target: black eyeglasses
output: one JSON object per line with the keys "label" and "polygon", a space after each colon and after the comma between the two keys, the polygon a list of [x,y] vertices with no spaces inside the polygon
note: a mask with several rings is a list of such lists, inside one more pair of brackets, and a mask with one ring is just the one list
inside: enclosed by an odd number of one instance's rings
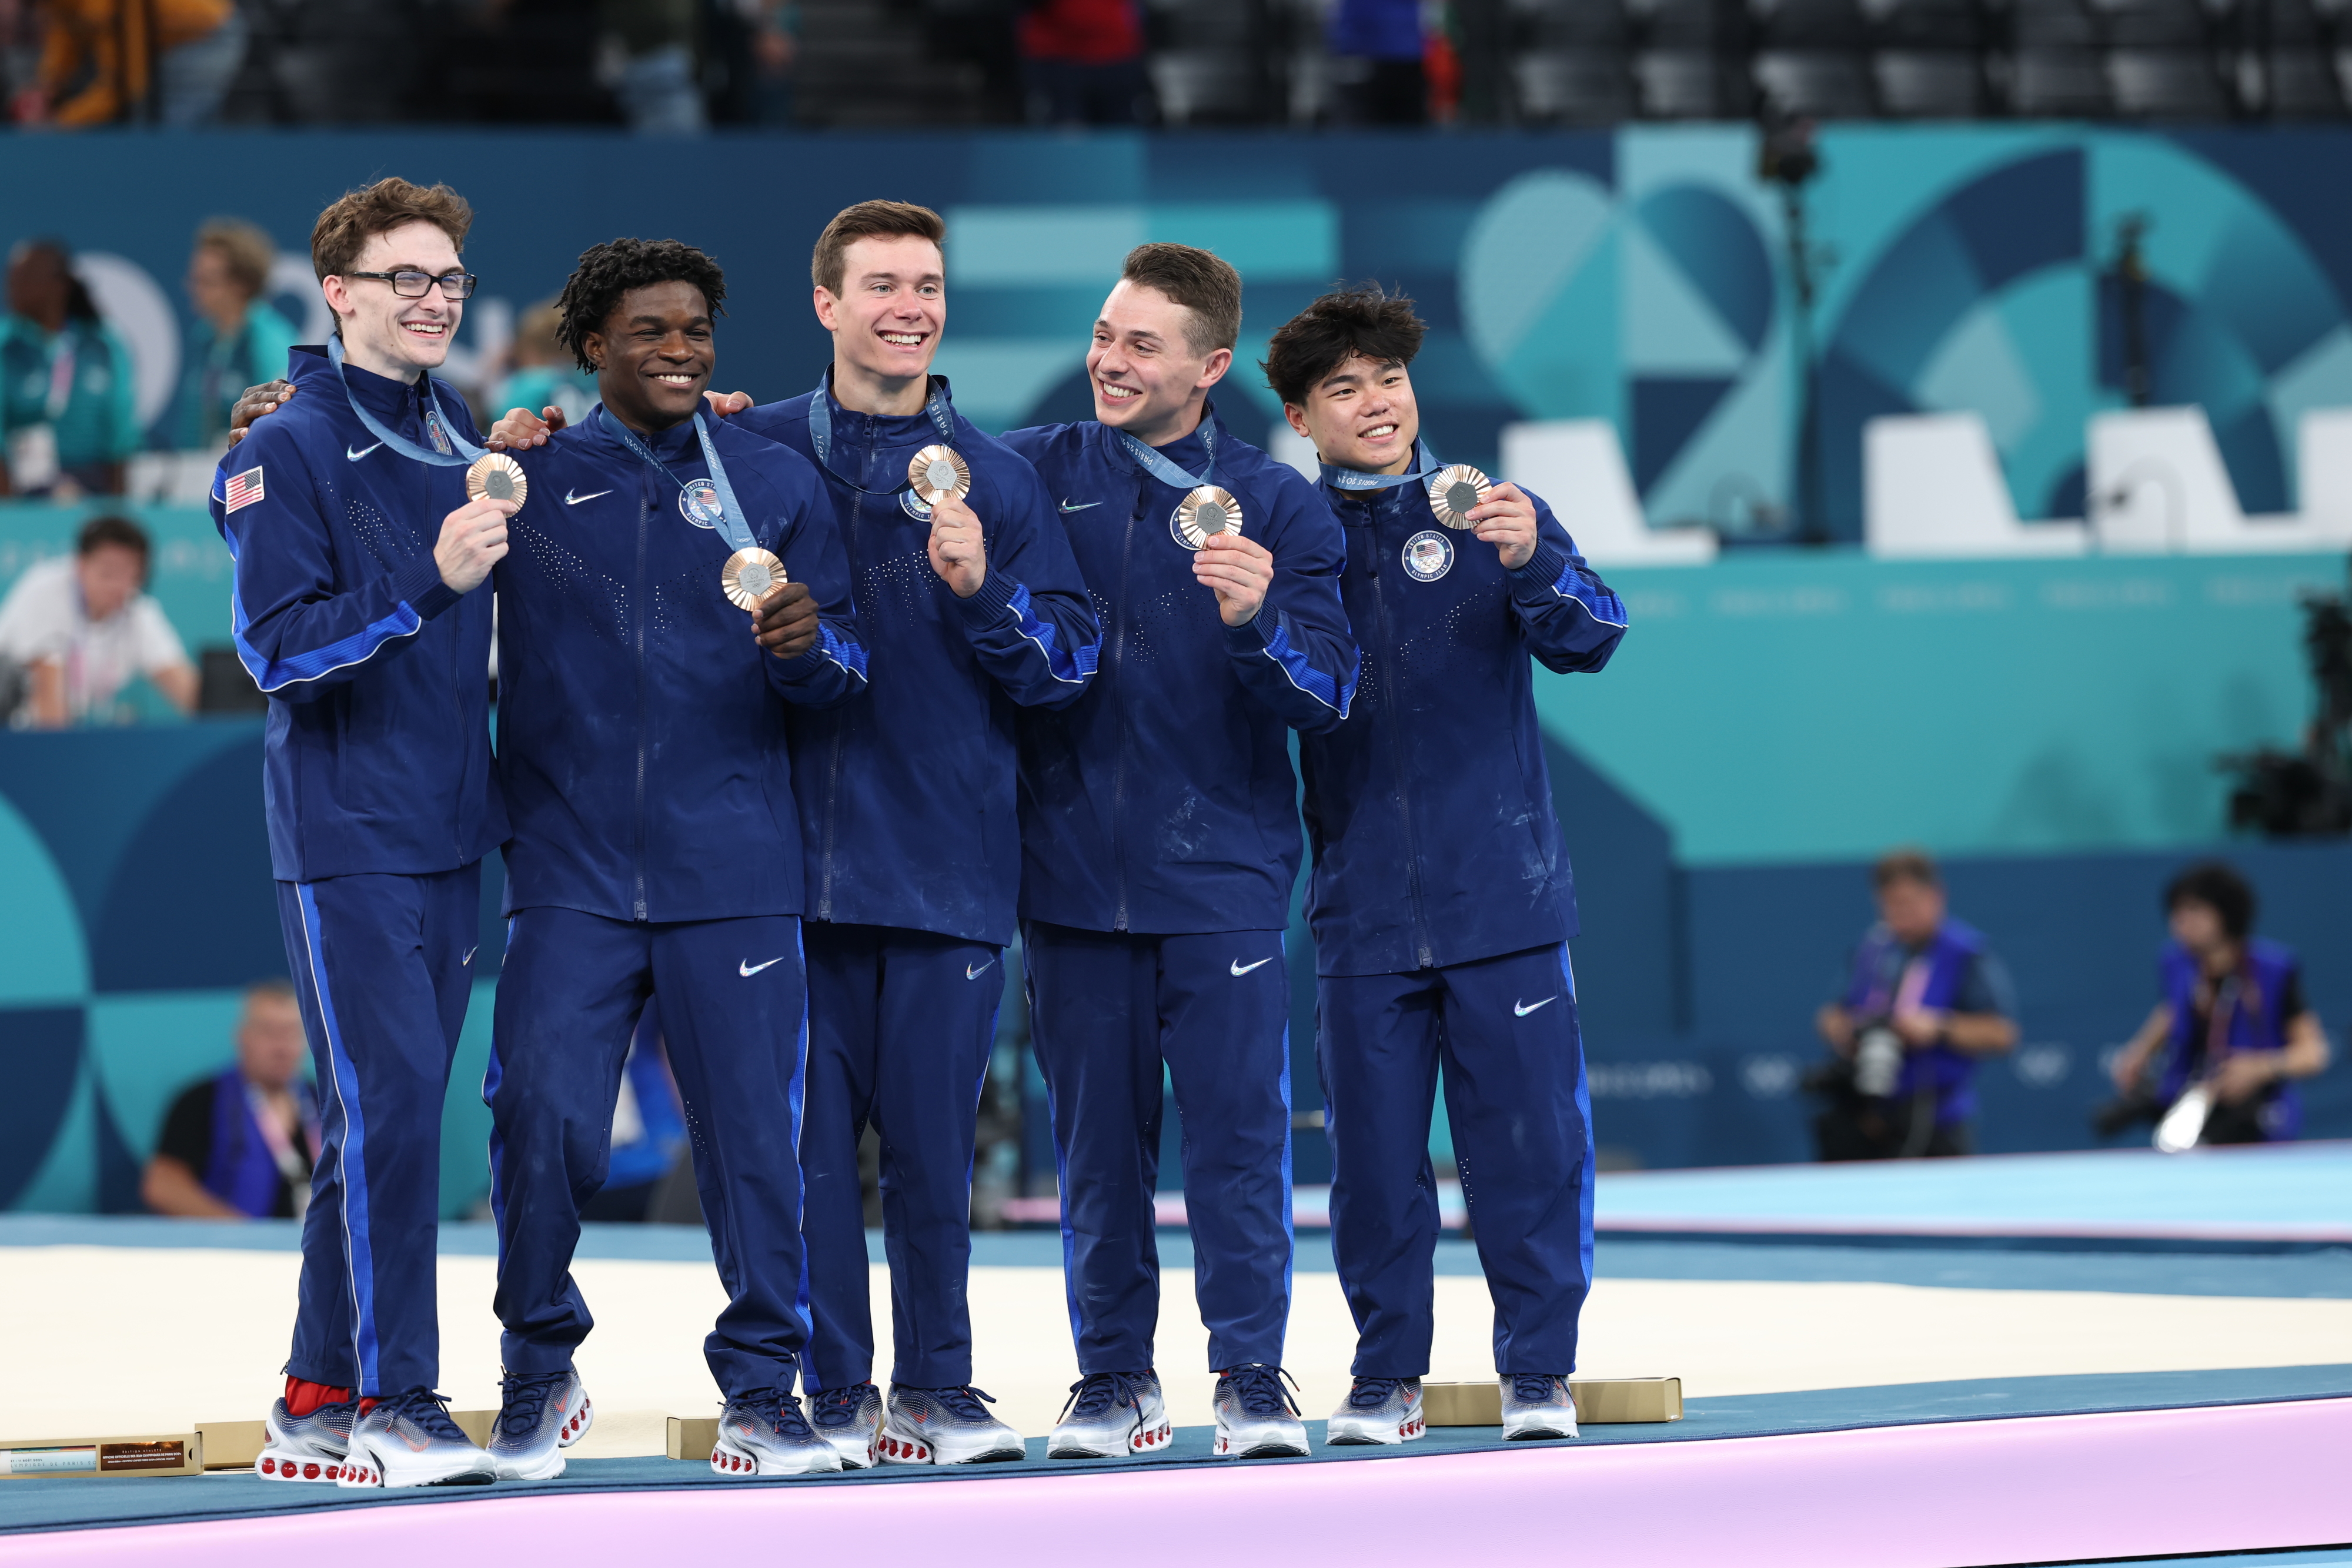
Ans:
{"label": "black eyeglasses", "polygon": [[383,280],[390,284],[395,295],[404,298],[422,298],[433,285],[438,284],[445,298],[461,301],[470,298],[479,281],[475,274],[453,272],[436,277],[422,271],[404,269],[392,272],[351,272],[341,275],[348,278],[368,278]]}

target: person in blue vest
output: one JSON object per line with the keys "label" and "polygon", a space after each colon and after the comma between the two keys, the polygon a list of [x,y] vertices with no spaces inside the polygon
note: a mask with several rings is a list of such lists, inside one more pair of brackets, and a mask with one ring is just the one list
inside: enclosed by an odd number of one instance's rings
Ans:
{"label": "person in blue vest", "polygon": [[497,1294],[506,1383],[490,1452],[503,1478],[550,1479],[593,1417],[572,1358],[593,1323],[571,1267],[583,1203],[608,1179],[613,1116],[629,1042],[651,998],[687,1116],[704,1221],[729,1299],[703,1348],[724,1403],[712,1467],[729,1478],[788,1477],[839,1469],[835,1450],[811,1428],[794,1390],[803,1348],[801,1142],[807,1034],[802,923],[807,895],[787,716],[863,697],[867,673],[839,529],[817,471],[796,452],[699,412],[712,371],[725,277],[710,256],[680,242],[615,239],[583,252],[560,298],[563,345],[597,381],[601,404],[541,447],[501,458],[526,481],[500,573],[499,766],[514,830],[505,852],[509,931],[483,1096],[492,1111],[492,1202],[501,1239]]}
{"label": "person in blue vest", "polygon": [[197,1218],[300,1218],[309,1202],[311,1173],[322,1146],[316,1093],[299,1073],[305,1045],[300,1006],[289,982],[270,980],[248,988],[244,995],[235,1037],[236,1060],[226,1070],[187,1087],[168,1108],[154,1154],[142,1173],[142,1196],[149,1209],[161,1215]]}
{"label": "person in blue vest", "polygon": [[83,494],[117,495],[124,490],[127,462],[144,441],[136,409],[135,365],[122,338],[102,319],[64,243],[46,238],[21,242],[10,252],[6,270],[6,315],[0,318],[0,437],[6,444],[0,461],[0,496],[38,494],[67,502]]}
{"label": "person in blue vest", "polygon": [[1593,1141],[1569,940],[1578,932],[1570,869],[1554,812],[1533,695],[1533,662],[1559,674],[1601,671],[1627,631],[1625,606],[1585,564],[1548,505],[1507,482],[1465,497],[1448,491],[1471,475],[1449,468],[1421,435],[1411,368],[1426,331],[1410,299],[1369,287],[1326,294],[1273,334],[1263,369],[1293,428],[1316,446],[1327,497],[1348,537],[1341,594],[1365,657],[1365,683],[1348,723],[1300,739],[1306,818],[1314,860],[1307,910],[1318,949],[1317,1051],[1332,1156],[1331,1245],[1359,1333],[1350,1392],[1327,1423],[1327,1442],[1397,1444],[1423,1435],[1420,1382],[1431,1357],[1438,1207],[1427,1139],[1440,1064],[1465,1197],[1496,1310],[1495,1343],[1507,1439],[1575,1437],[1568,1385],[1591,1270]]}
{"label": "person in blue vest", "polygon": [[2158,959],[2162,998],[2112,1065],[2124,1114],[2114,1114],[2101,1130],[2111,1134],[2136,1120],[2160,1120],[2193,1088],[2202,1091],[2209,1106],[2190,1143],[2226,1145],[2292,1140],[2301,1132],[2302,1106],[2296,1082],[2325,1071],[2331,1054],[2326,1033],[2305,995],[2299,960],[2292,948],[2252,934],[2258,903],[2253,887],[2228,863],[2212,860],[2187,867],[2169,883],[2163,896],[2170,936]]}
{"label": "person in blue vest", "polygon": [[2014,991],[2006,969],[1978,930],[1950,915],[1939,870],[1926,852],[1906,847],[1883,855],[1871,873],[1880,916],[1853,951],[1843,994],[1817,1012],[1816,1030],[1836,1057],[1829,1072],[1815,1072],[1807,1082],[1827,1103],[1813,1124],[1821,1158],[1826,1161],[1966,1155],[1973,1150],[1974,1079],[1979,1061],[2012,1051],[2019,1038]]}
{"label": "person in blue vest", "polygon": [[450,1419],[439,1395],[436,1261],[443,1101],[476,975],[481,857],[508,838],[508,821],[491,762],[487,694],[492,597],[480,590],[506,549],[509,501],[467,498],[462,474],[480,449],[463,398],[428,373],[444,361],[475,283],[458,255],[473,214],[457,192],[390,178],[346,195],[322,212],[312,232],[313,265],[338,329],[326,347],[296,351],[291,379],[301,393],[252,429],[216,473],[210,510],[234,558],[232,626],[236,650],[269,702],[262,779],[273,867],[290,965],[316,1065],[323,1136],[303,1231],[299,1303],[286,1392],[268,1414],[264,1478],[372,1487],[491,1482],[491,1461]]}
{"label": "person in blue vest", "polygon": [[[989,1414],[973,1380],[969,1302],[971,1179],[980,1091],[992,1056],[1020,871],[1013,728],[1019,711],[1075,702],[1094,676],[1100,630],[1053,502],[1031,465],[956,413],[946,380],[928,373],[945,324],[944,223],[929,208],[873,200],[843,210],[818,237],[811,260],[815,310],[835,344],[831,368],[817,392],[753,408],[741,393],[718,402],[735,425],[787,444],[819,465],[853,565],[858,618],[871,646],[873,689],[866,701],[792,716],[795,789],[807,867],[811,1054],[801,1144],[812,1333],[806,1372],[814,1423],[850,1465],[1019,1459],[1021,1436]],[[857,1145],[868,1124],[879,1134],[886,1250],[891,1265],[895,1357],[887,1402],[872,1382],[874,1346]],[[968,471],[970,492],[927,502],[914,488],[909,464],[923,452]],[[535,445],[561,417],[551,409],[501,419],[499,437]]]}
{"label": "person in blue vest", "polygon": [[1104,619],[1104,653],[1093,689],[1067,707],[1022,716],[1023,940],[1034,1048],[1053,1109],[1069,1310],[1082,1377],[1048,1447],[1056,1458],[1163,1451],[1171,1433],[1152,1352],[1160,1297],[1153,1207],[1166,1082],[1183,1122],[1183,1183],[1199,1309],[1209,1333],[1217,1457],[1305,1453],[1307,1437],[1282,1384],[1292,1253],[1286,923],[1301,852],[1288,731],[1312,737],[1339,727],[1355,697],[1360,659],[1339,591],[1346,548],[1329,507],[1300,475],[1232,434],[1209,400],[1230,367],[1242,316],[1242,280],[1230,265],[1202,249],[1155,242],[1132,250],[1096,322],[1087,362],[1096,419],[1007,434],[1047,483]]}

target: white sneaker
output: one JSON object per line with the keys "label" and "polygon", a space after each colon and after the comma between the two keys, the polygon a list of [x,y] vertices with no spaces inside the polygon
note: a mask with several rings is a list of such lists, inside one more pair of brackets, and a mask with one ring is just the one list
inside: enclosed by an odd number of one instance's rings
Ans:
{"label": "white sneaker", "polygon": [[1507,1440],[1576,1438],[1579,1435],[1574,1408],[1565,1375],[1505,1375],[1500,1379],[1503,1437]]}
{"label": "white sneaker", "polygon": [[356,1400],[322,1406],[299,1417],[291,1415],[282,1396],[275,1402],[265,1421],[266,1443],[255,1467],[257,1474],[268,1479],[311,1482],[334,1482],[349,1448],[352,1429],[358,1414]]}
{"label": "white sneaker", "polygon": [[834,1447],[845,1469],[861,1469],[874,1467],[879,1460],[877,1446],[883,1424],[883,1400],[879,1390],[870,1380],[845,1387],[826,1390],[810,1396],[809,1408],[812,1427]]}
{"label": "white sneaker", "polygon": [[1357,1376],[1353,1381],[1350,1393],[1327,1422],[1326,1445],[1395,1445],[1422,1437],[1425,1433],[1421,1379]]}
{"label": "white sneaker", "polygon": [[893,1385],[877,1448],[883,1463],[958,1464],[1019,1460],[1026,1456],[1021,1434],[991,1416],[982,1405],[990,1396],[972,1387],[925,1389]]}
{"label": "white sneaker", "polygon": [[492,1458],[468,1438],[448,1416],[446,1397],[421,1386],[380,1400],[357,1419],[337,1483],[345,1488],[401,1488],[416,1486],[489,1484],[497,1479]]}
{"label": "white sneaker", "polygon": [[1071,1387],[1071,1397],[1049,1441],[1048,1458],[1097,1458],[1165,1451],[1172,1437],[1172,1427],[1168,1418],[1160,1383],[1153,1372],[1102,1373],[1087,1375]]}

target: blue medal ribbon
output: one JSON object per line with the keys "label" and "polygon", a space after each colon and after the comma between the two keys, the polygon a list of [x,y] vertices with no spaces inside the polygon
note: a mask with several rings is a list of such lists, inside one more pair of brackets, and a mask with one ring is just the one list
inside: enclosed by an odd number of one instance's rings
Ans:
{"label": "blue medal ribbon", "polygon": [[1416,465],[1402,474],[1388,475],[1339,467],[1327,463],[1319,464],[1323,483],[1344,491],[1372,491],[1414,484],[1423,484],[1445,466],[1427,442],[1420,439],[1415,445]]}
{"label": "blue medal ribbon", "polygon": [[352,411],[371,434],[403,456],[436,466],[465,465],[485,455],[485,449],[467,444],[443,413],[429,372],[425,376],[425,392],[436,422],[456,449],[455,455],[422,446],[394,433],[367,411],[353,394],[344,371],[345,356],[339,334],[330,334],[327,344],[328,356],[338,375]]}
{"label": "blue medal ribbon", "polygon": [[[895,497],[912,488],[910,479],[886,490],[870,490],[844,474],[831,463],[832,437],[830,413],[831,369],[827,370],[811,398],[809,416],[811,440],[821,466],[853,489],[868,496]],[[941,443],[952,446],[954,432],[953,418],[941,382],[930,377],[924,412],[939,432]]]}
{"label": "blue medal ribbon", "polygon": [[1213,482],[1216,460],[1216,438],[1214,423],[1205,414],[1197,428],[1209,458],[1208,468],[1198,478],[1188,473],[1155,449],[1123,430],[1113,429],[1112,433],[1133,460],[1161,483],[1186,492]]}
{"label": "blue medal ribbon", "polygon": [[[758,543],[745,519],[702,415],[698,412],[692,419],[709,473],[709,481],[718,495],[722,511],[716,528],[733,551],[754,548]],[[635,455],[678,486],[682,496],[692,487],[692,482],[681,480],[635,434],[612,416],[599,404],[594,416]]]}

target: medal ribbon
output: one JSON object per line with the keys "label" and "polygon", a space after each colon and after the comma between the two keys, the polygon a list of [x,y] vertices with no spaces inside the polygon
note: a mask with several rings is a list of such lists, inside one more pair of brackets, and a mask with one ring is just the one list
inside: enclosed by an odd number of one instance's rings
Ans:
{"label": "medal ribbon", "polygon": [[[698,412],[692,419],[709,472],[709,481],[719,496],[722,513],[716,529],[732,550],[738,551],[756,547],[757,542],[746,522],[704,420]],[[611,417],[600,403],[595,417],[636,456],[678,486],[682,495],[691,488],[690,482],[683,481],[643,442],[622,423]]]}
{"label": "medal ribbon", "polygon": [[429,373],[425,378],[425,394],[439,427],[457,450],[456,456],[417,444],[396,434],[370,413],[352,392],[344,369],[345,356],[339,334],[328,336],[328,357],[335,369],[352,409],[369,433],[398,454],[413,460],[438,466],[463,465],[484,455],[486,449],[469,444],[443,414]]}
{"label": "medal ribbon", "polygon": [[[887,490],[870,490],[841,472],[831,461],[832,438],[830,411],[831,371],[829,367],[811,398],[809,416],[811,439],[821,467],[862,495],[888,497],[912,489],[911,480],[904,481]],[[939,433],[942,444],[953,446],[953,418],[945,392],[937,378],[930,378],[924,411]]]}
{"label": "medal ribbon", "polygon": [[1131,458],[1159,481],[1180,490],[1187,491],[1212,483],[1216,461],[1216,435],[1213,422],[1205,415],[1197,428],[1209,458],[1208,468],[1197,478],[1180,467],[1158,451],[1123,430],[1112,431]]}
{"label": "medal ribbon", "polygon": [[1419,465],[1403,473],[1393,475],[1373,473],[1335,466],[1327,463],[1319,465],[1323,483],[1346,491],[1370,491],[1423,483],[1445,466],[1424,438],[1416,442],[1415,454]]}

